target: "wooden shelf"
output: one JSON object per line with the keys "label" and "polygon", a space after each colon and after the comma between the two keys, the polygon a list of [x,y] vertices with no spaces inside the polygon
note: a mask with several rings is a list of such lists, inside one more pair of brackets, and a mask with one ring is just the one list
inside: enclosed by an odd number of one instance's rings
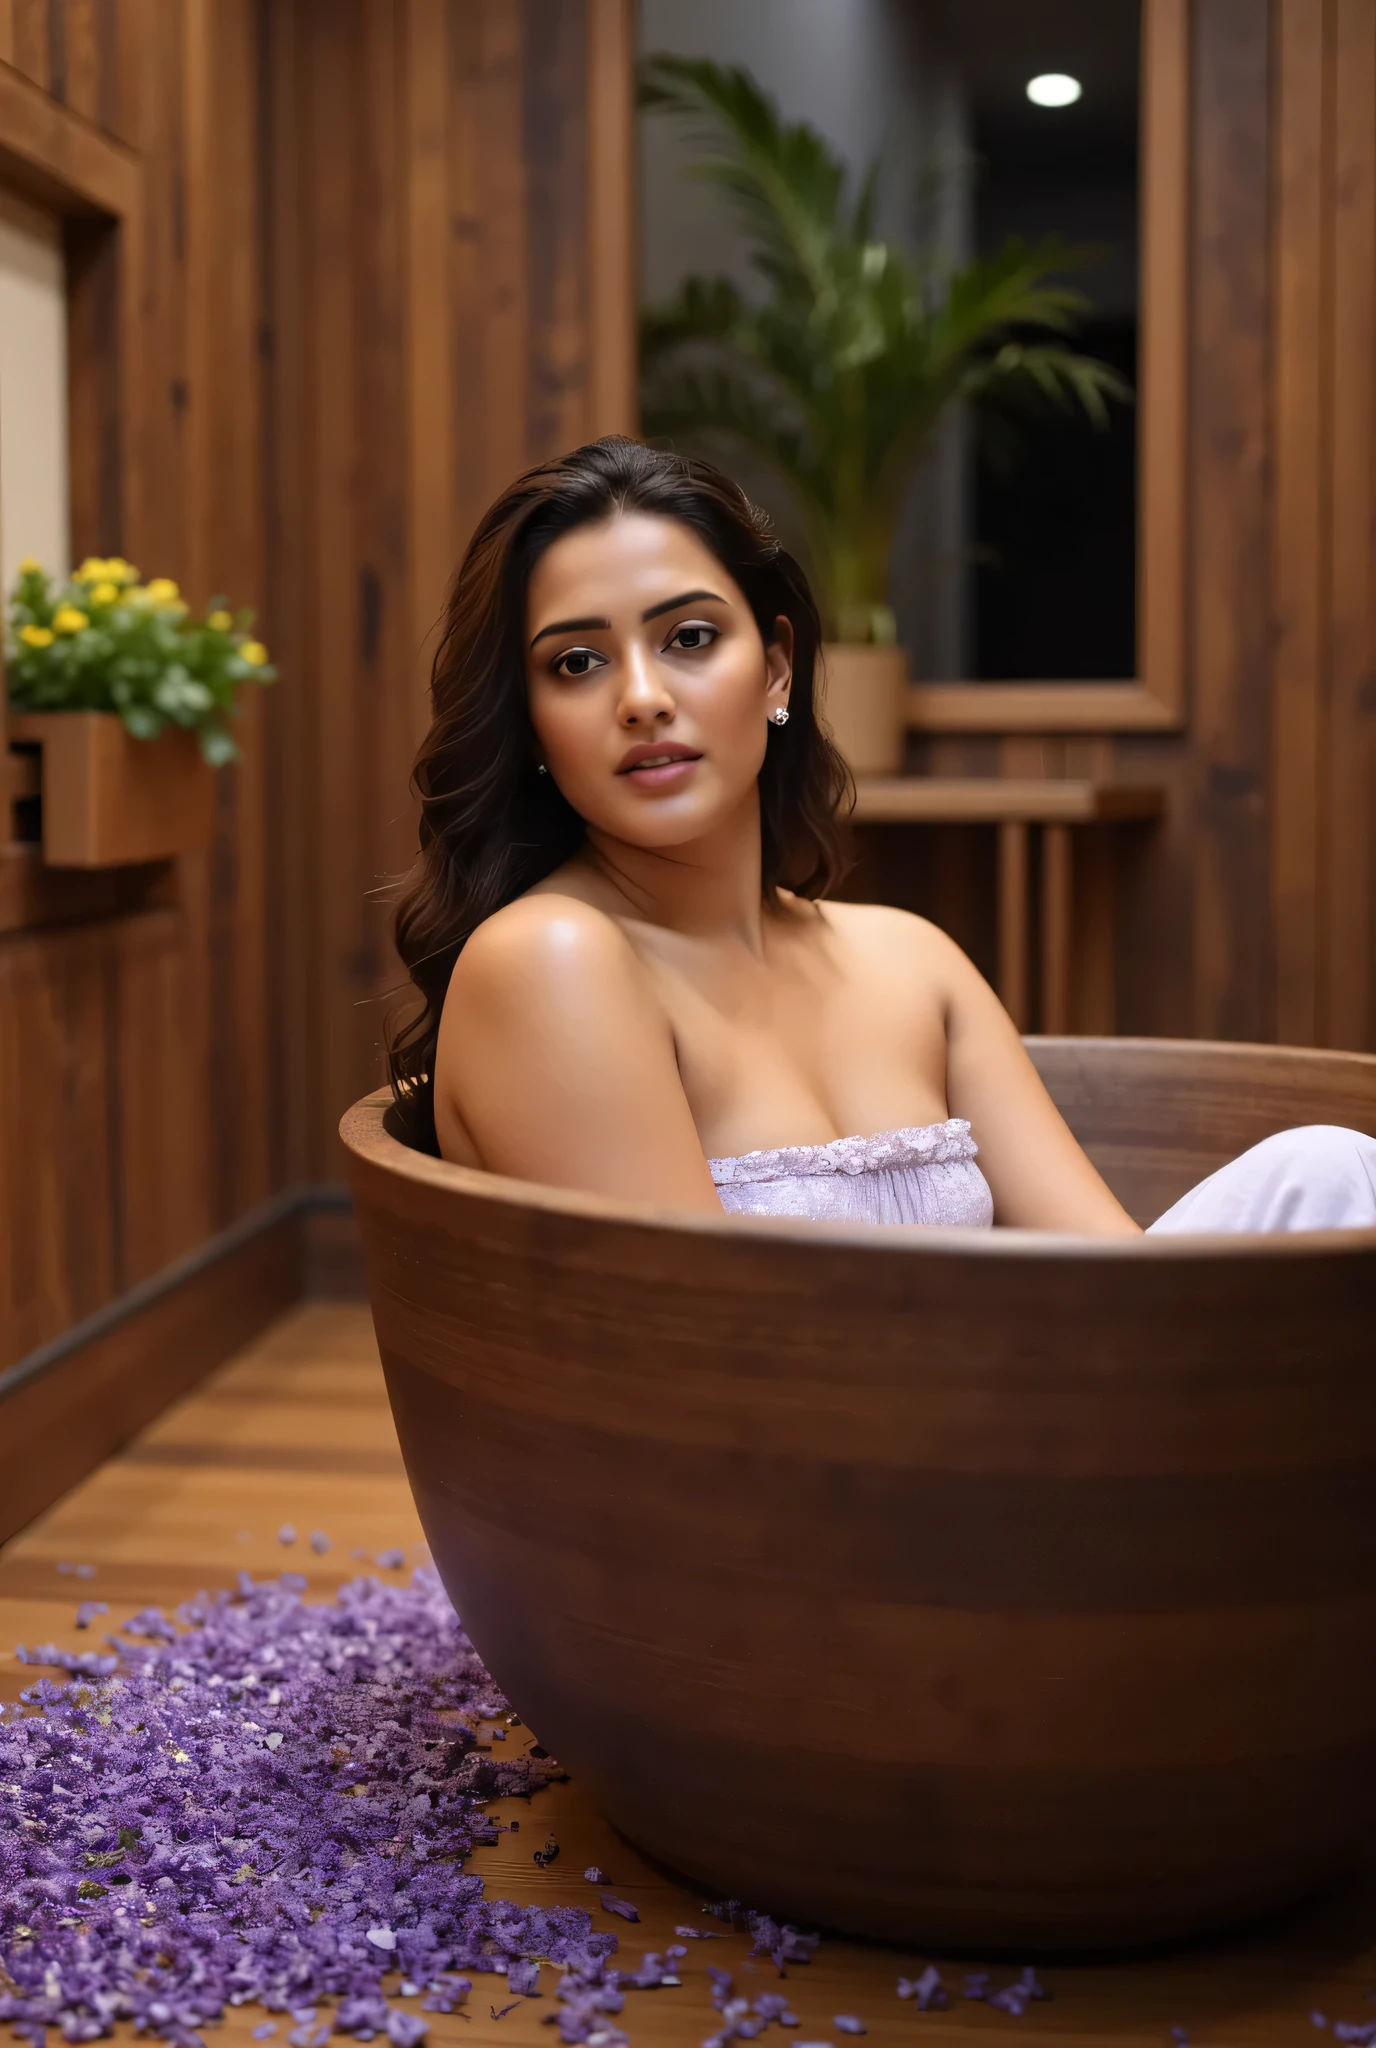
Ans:
{"label": "wooden shelf", "polygon": [[1041,834],[1040,896],[1041,1030],[1057,1035],[1070,1029],[1074,905],[1072,827],[1151,822],[1164,811],[1164,792],[1158,787],[1088,779],[1032,778],[961,778],[904,776],[857,778],[853,823],[874,824],[992,826],[998,831],[998,964],[996,983],[1001,999],[1021,1030],[1031,1026],[1030,977],[1032,926],[1030,835],[1035,827]]}
{"label": "wooden shelf", "polygon": [[1147,821],[1160,816],[1165,802],[1161,788],[1091,780],[1040,778],[977,779],[905,776],[857,778],[854,823],[1072,824]]}

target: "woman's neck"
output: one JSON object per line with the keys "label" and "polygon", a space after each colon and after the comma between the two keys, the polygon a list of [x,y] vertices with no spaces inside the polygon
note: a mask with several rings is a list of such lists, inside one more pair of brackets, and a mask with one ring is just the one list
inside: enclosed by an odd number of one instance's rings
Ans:
{"label": "woman's neck", "polygon": [[621,914],[695,937],[733,939],[759,958],[764,942],[761,836],[758,793],[753,787],[739,811],[700,839],[665,848],[648,848],[612,838],[590,827],[578,861],[617,894]]}

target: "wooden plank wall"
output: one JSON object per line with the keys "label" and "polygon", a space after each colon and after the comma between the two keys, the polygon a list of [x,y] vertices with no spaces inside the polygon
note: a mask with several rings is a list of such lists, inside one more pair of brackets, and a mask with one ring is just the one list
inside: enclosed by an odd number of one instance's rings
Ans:
{"label": "wooden plank wall", "polygon": [[[1171,806],[1162,830],[1107,839],[1081,876],[1081,926],[1109,935],[1115,970],[1107,987],[1082,977],[1076,1028],[1376,1048],[1376,226],[1376,10],[1369,0],[1194,0],[1189,341],[1188,726],[1179,736],[933,738],[914,744],[913,764],[940,773],[1102,773],[1165,785]],[[871,836],[865,877],[944,920],[989,960],[987,849],[950,837],[902,848],[891,831]]]}
{"label": "wooden plank wall", "polygon": [[0,1370],[283,1188],[337,1176],[334,1130],[341,1110],[378,1081],[383,991],[393,984],[385,894],[415,845],[406,780],[425,717],[425,652],[449,577],[478,513],[519,468],[598,431],[632,426],[629,0],[0,0],[0,63],[127,150],[142,172],[141,273],[128,415],[100,429],[99,380],[119,375],[118,313],[100,234],[74,234],[74,543],[77,554],[119,550],[200,600],[219,590],[256,605],[283,679],[243,720],[243,762],[218,778],[216,845],[131,913],[0,935]]}
{"label": "wooden plank wall", "polygon": [[[274,0],[264,18],[266,210],[271,232],[270,441],[276,466],[270,608],[292,687],[273,803],[282,974],[276,1064],[286,1082],[292,1175],[337,1177],[336,1124],[344,1106],[380,1081],[386,993],[398,980],[389,942],[390,898],[416,844],[407,777],[427,716],[425,682],[445,588],[477,517],[500,488],[531,463],[598,432],[631,426],[629,191],[617,134],[630,131],[629,23],[623,0]],[[587,116],[593,103],[604,110],[594,150]]]}
{"label": "wooden plank wall", "polygon": [[[254,706],[243,722],[244,761],[218,778],[215,850],[181,861],[161,886],[136,893],[128,914],[94,915],[77,895],[68,921],[9,931],[0,940],[0,1370],[165,1266],[256,1205],[279,1184],[269,1100],[267,881],[263,833],[264,711]],[[119,308],[104,266],[113,240],[84,223],[73,230],[73,541],[75,553],[123,551],[147,573],[173,576],[195,602],[219,590],[253,603],[263,590],[261,295],[255,249],[257,158],[253,14],[227,0],[15,0],[0,9],[0,60],[76,118],[120,144],[139,168],[142,214],[127,229],[141,254],[127,408],[98,429],[100,381],[120,376]]]}

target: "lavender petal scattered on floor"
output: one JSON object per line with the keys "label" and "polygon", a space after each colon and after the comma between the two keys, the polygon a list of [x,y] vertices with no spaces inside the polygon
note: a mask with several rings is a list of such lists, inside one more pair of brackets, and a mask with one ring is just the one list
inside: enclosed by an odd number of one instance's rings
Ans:
{"label": "lavender petal scattered on floor", "polygon": [[604,1891],[600,1893],[600,1904],[604,1910],[632,1922],[638,1922],[640,1916],[638,1910],[632,1903]]}
{"label": "lavender petal scattered on floor", "polygon": [[555,1767],[521,1755],[499,1759],[477,1750],[467,1722],[504,1714],[508,1706],[473,1651],[432,1570],[420,1570],[405,1589],[360,1579],[323,1605],[305,1605],[296,1574],[186,1603],[174,1624],[155,1608],[136,1616],[113,1656],[43,1649],[24,1652],[26,1661],[62,1667],[75,1683],[37,1682],[0,1722],[0,2017],[39,2048],[50,2025],[74,2043],[108,2034],[119,2018],[185,2048],[226,2005],[257,2002],[294,2019],[293,2048],[317,2048],[333,2030],[414,2048],[427,2023],[383,1993],[389,1971],[426,1993],[429,2010],[454,2011],[469,1986],[455,1971],[503,1973],[538,1956],[599,1978],[615,1942],[578,1909],[525,1907],[483,1897],[482,1880],[461,1867],[472,1844],[494,1836],[482,1802],[544,1785]]}

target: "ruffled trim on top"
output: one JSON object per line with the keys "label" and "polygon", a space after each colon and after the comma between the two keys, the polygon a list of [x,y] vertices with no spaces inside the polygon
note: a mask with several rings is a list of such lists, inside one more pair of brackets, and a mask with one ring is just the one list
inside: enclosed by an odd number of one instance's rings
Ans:
{"label": "ruffled trim on top", "polygon": [[871,1137],[849,1136],[820,1145],[785,1147],[708,1161],[714,1185],[720,1186],[839,1174],[856,1176],[891,1169],[971,1161],[978,1155],[968,1120],[953,1118],[937,1124],[879,1133]]}

